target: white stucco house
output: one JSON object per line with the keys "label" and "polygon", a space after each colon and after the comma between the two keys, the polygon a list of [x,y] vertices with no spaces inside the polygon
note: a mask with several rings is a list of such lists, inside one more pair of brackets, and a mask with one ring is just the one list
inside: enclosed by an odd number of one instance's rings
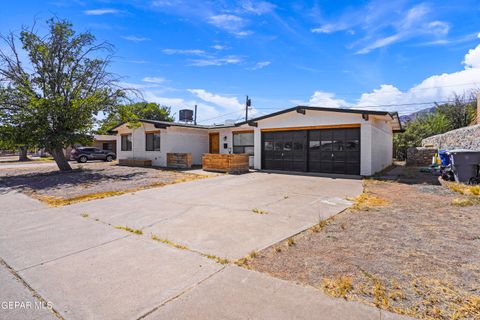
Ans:
{"label": "white stucco house", "polygon": [[397,113],[378,111],[327,108],[306,106],[298,106],[241,122],[209,126],[141,119],[141,126],[131,130],[126,123],[111,129],[117,134],[117,159],[142,159],[151,160],[154,166],[166,166],[166,153],[191,153],[193,164],[200,165],[203,153],[250,153],[250,166],[259,170],[276,170],[344,174],[369,176],[389,166],[392,162],[393,133],[403,130]]}

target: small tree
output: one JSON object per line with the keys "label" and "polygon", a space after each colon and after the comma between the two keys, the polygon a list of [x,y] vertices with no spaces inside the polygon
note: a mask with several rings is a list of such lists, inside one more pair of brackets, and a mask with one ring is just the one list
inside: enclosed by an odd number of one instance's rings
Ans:
{"label": "small tree", "polygon": [[[15,123],[14,119],[20,117],[29,131],[29,137],[39,147],[45,148],[54,158],[60,170],[67,171],[71,169],[63,150],[72,144],[86,142],[93,131],[96,115],[101,111],[107,112],[120,103],[126,96],[126,90],[117,86],[119,79],[107,71],[113,51],[113,46],[105,42],[96,43],[95,38],[90,32],[76,34],[71,23],[64,20],[51,19],[47,21],[48,33],[42,37],[33,29],[24,29],[18,36],[12,33],[1,37],[7,49],[0,49],[0,123]],[[19,41],[29,60],[21,61],[17,46]]]}
{"label": "small tree", "polygon": [[140,119],[144,119],[171,122],[175,120],[171,114],[171,108],[167,106],[163,106],[156,103],[138,102],[139,103],[128,104],[119,106],[110,112],[106,118],[102,120],[100,128],[98,129],[98,133],[103,134],[107,134],[112,128],[121,123],[128,122],[134,123]]}
{"label": "small tree", "polygon": [[451,125],[451,130],[452,130],[468,126],[475,120],[476,100],[475,94],[473,93],[467,95],[454,95],[453,102],[444,104],[437,105],[436,111],[441,114],[445,115]]}

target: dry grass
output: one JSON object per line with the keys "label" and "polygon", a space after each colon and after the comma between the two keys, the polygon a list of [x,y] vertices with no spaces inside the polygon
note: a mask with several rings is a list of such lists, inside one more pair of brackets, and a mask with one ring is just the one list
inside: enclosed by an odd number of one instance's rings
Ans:
{"label": "dry grass", "polygon": [[143,231],[139,229],[134,229],[127,226],[115,226],[116,229],[118,229],[126,231],[134,234],[141,235],[143,234]]}
{"label": "dry grass", "polygon": [[89,216],[89,214],[85,213],[81,215],[83,218],[88,218]]}
{"label": "dry grass", "polygon": [[480,185],[476,185],[472,186],[473,185],[467,185],[459,183],[453,182],[445,182],[446,186],[451,190],[458,193],[465,195],[480,196]]}
{"label": "dry grass", "polygon": [[359,196],[353,199],[347,199],[353,201],[353,205],[351,208],[355,210],[367,210],[374,207],[383,206],[387,205],[389,202],[386,200],[365,191]]}
{"label": "dry grass", "polygon": [[67,198],[40,195],[33,193],[29,194],[33,197],[41,201],[46,203],[52,207],[57,207],[69,205],[76,203],[93,200],[122,195],[129,193],[133,193],[139,191],[155,188],[178,183],[187,182],[205,178],[208,176],[204,176],[192,174],[187,174],[186,177],[179,178],[171,182],[165,183],[167,182],[154,183],[149,185],[131,189],[127,189],[118,191],[111,191],[94,193],[88,194]]}
{"label": "dry grass", "polygon": [[286,243],[288,247],[289,246],[290,247],[295,245],[296,244],[294,239],[295,238],[292,237],[288,238]]}
{"label": "dry grass", "polygon": [[332,217],[330,218],[325,220],[321,220],[319,217],[319,222],[315,225],[309,229],[312,233],[316,233],[320,232],[320,231],[334,220],[334,217]]}
{"label": "dry grass", "polygon": [[253,213],[262,215],[264,214],[268,214],[268,212],[258,208],[256,208],[252,209],[252,211]]}
{"label": "dry grass", "polygon": [[152,233],[151,238],[152,240],[160,242],[175,248],[183,250],[188,250],[188,247],[180,244],[175,243],[167,239],[163,238],[161,238],[153,234]]}
{"label": "dry grass", "polygon": [[453,205],[462,207],[473,206],[480,203],[480,200],[475,198],[476,197],[469,197],[467,198],[456,198],[451,201],[452,206]]}
{"label": "dry grass", "polygon": [[324,291],[333,296],[338,297],[347,298],[347,294],[353,289],[352,282],[352,278],[348,276],[340,276],[334,279],[324,278],[322,282],[322,287]]}
{"label": "dry grass", "polygon": [[224,265],[230,263],[230,261],[229,260],[225,258],[221,258],[217,256],[209,254],[204,254],[202,253],[201,255],[209,259],[213,260],[218,263]]}
{"label": "dry grass", "polygon": [[[479,197],[475,195],[477,188],[468,188],[465,195],[456,194],[437,184],[438,179],[415,169],[415,175],[406,183],[394,181],[365,181],[365,193],[355,200],[354,210],[348,209],[336,216],[332,221],[320,222],[309,230],[295,236],[295,249],[288,248],[286,240],[262,251],[258,257],[247,262],[249,268],[291,281],[297,282],[319,288],[334,296],[339,296],[400,314],[421,319],[446,319],[480,320],[480,298],[478,282],[480,271],[480,234]],[[349,278],[341,279],[340,274]],[[391,177],[396,179],[397,173]]]}
{"label": "dry grass", "polygon": [[258,253],[256,251],[252,251],[251,253],[243,258],[241,258],[235,261],[234,263],[238,266],[243,267],[247,269],[251,269],[250,262],[256,257],[258,257]]}

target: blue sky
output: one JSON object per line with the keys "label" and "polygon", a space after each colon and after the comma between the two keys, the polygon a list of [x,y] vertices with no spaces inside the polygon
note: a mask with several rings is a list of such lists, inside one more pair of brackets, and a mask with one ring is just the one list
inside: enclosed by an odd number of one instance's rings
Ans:
{"label": "blue sky", "polygon": [[40,25],[52,15],[70,20],[78,31],[90,30],[100,40],[106,40],[115,45],[117,53],[111,70],[124,77],[125,85],[138,88],[143,92],[145,99],[172,106],[174,111],[199,104],[198,119],[204,123],[220,123],[224,120],[241,118],[245,95],[249,94],[253,102],[252,115],[259,115],[300,104],[333,107],[349,107],[397,111],[404,114],[429,106],[412,104],[448,100],[454,92],[461,93],[480,87],[480,1],[290,1],[253,1],[119,0],[113,1],[61,0],[41,1],[26,0],[22,1],[2,1],[1,8],[0,32],[18,31],[22,25],[31,25],[35,17]]}

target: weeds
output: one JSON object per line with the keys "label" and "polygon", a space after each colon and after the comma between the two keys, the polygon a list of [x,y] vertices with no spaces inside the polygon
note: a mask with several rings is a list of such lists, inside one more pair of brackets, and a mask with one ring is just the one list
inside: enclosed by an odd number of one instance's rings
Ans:
{"label": "weeds", "polygon": [[178,244],[171,241],[170,240],[161,238],[153,234],[152,233],[151,238],[152,240],[160,242],[170,246],[174,247],[178,249],[184,250],[188,250],[188,247],[187,247],[183,245]]}
{"label": "weeds", "polygon": [[258,208],[256,208],[252,209],[252,211],[253,213],[262,215],[264,214],[268,214],[268,212]]}
{"label": "weeds", "polygon": [[329,294],[336,297],[341,297],[346,299],[349,292],[351,292],[353,288],[352,281],[351,277],[347,276],[339,276],[338,278],[332,279],[325,278],[322,280],[322,284],[325,291]]}
{"label": "weeds", "polygon": [[476,199],[470,197],[468,198],[456,198],[451,201],[451,204],[457,206],[465,207],[468,206],[472,206],[478,203],[480,203],[480,201],[476,201]]}
{"label": "weeds", "polygon": [[319,218],[319,222],[317,224],[310,228],[310,231],[314,233],[318,233],[319,232],[332,221],[332,218],[330,218],[326,220],[321,220],[320,216]]}
{"label": "weeds", "polygon": [[85,213],[81,214],[81,217],[86,218],[90,217],[89,216],[89,214]]}
{"label": "weeds", "polygon": [[293,237],[291,237],[287,239],[287,246],[290,246],[288,247],[296,245],[295,241]]}
{"label": "weeds", "polygon": [[225,258],[221,258],[217,256],[209,254],[203,254],[201,255],[209,259],[213,260],[218,263],[224,265],[230,263],[230,261],[229,260]]}
{"label": "weeds", "polygon": [[258,256],[258,254],[256,251],[252,251],[250,254],[243,258],[241,258],[235,261],[235,264],[238,266],[243,267],[249,269],[251,269],[250,263],[254,258]]}
{"label": "weeds", "polygon": [[446,182],[446,186],[451,190],[458,193],[465,195],[480,196],[480,185],[476,185],[474,186],[453,182]]}
{"label": "weeds", "polygon": [[353,203],[352,209],[357,210],[367,210],[373,207],[388,205],[388,201],[386,200],[371,194],[367,192],[364,192],[359,196],[355,198],[351,199],[347,199],[353,201],[354,205]]}
{"label": "weeds", "polygon": [[118,229],[126,231],[134,234],[141,235],[143,234],[143,231],[139,229],[134,229],[127,226],[115,226],[116,229]]}
{"label": "weeds", "polygon": [[167,185],[174,184],[191,181],[208,178],[205,176],[193,174],[186,174],[188,175],[180,177],[171,182],[163,182],[155,183],[137,188],[133,189],[129,189],[116,191],[109,191],[89,194],[77,196],[69,198],[65,198],[52,196],[48,196],[36,195],[32,194],[33,197],[41,201],[46,203],[50,206],[55,207],[70,205],[75,203],[94,200],[99,199],[126,194],[158,187],[162,187]]}

